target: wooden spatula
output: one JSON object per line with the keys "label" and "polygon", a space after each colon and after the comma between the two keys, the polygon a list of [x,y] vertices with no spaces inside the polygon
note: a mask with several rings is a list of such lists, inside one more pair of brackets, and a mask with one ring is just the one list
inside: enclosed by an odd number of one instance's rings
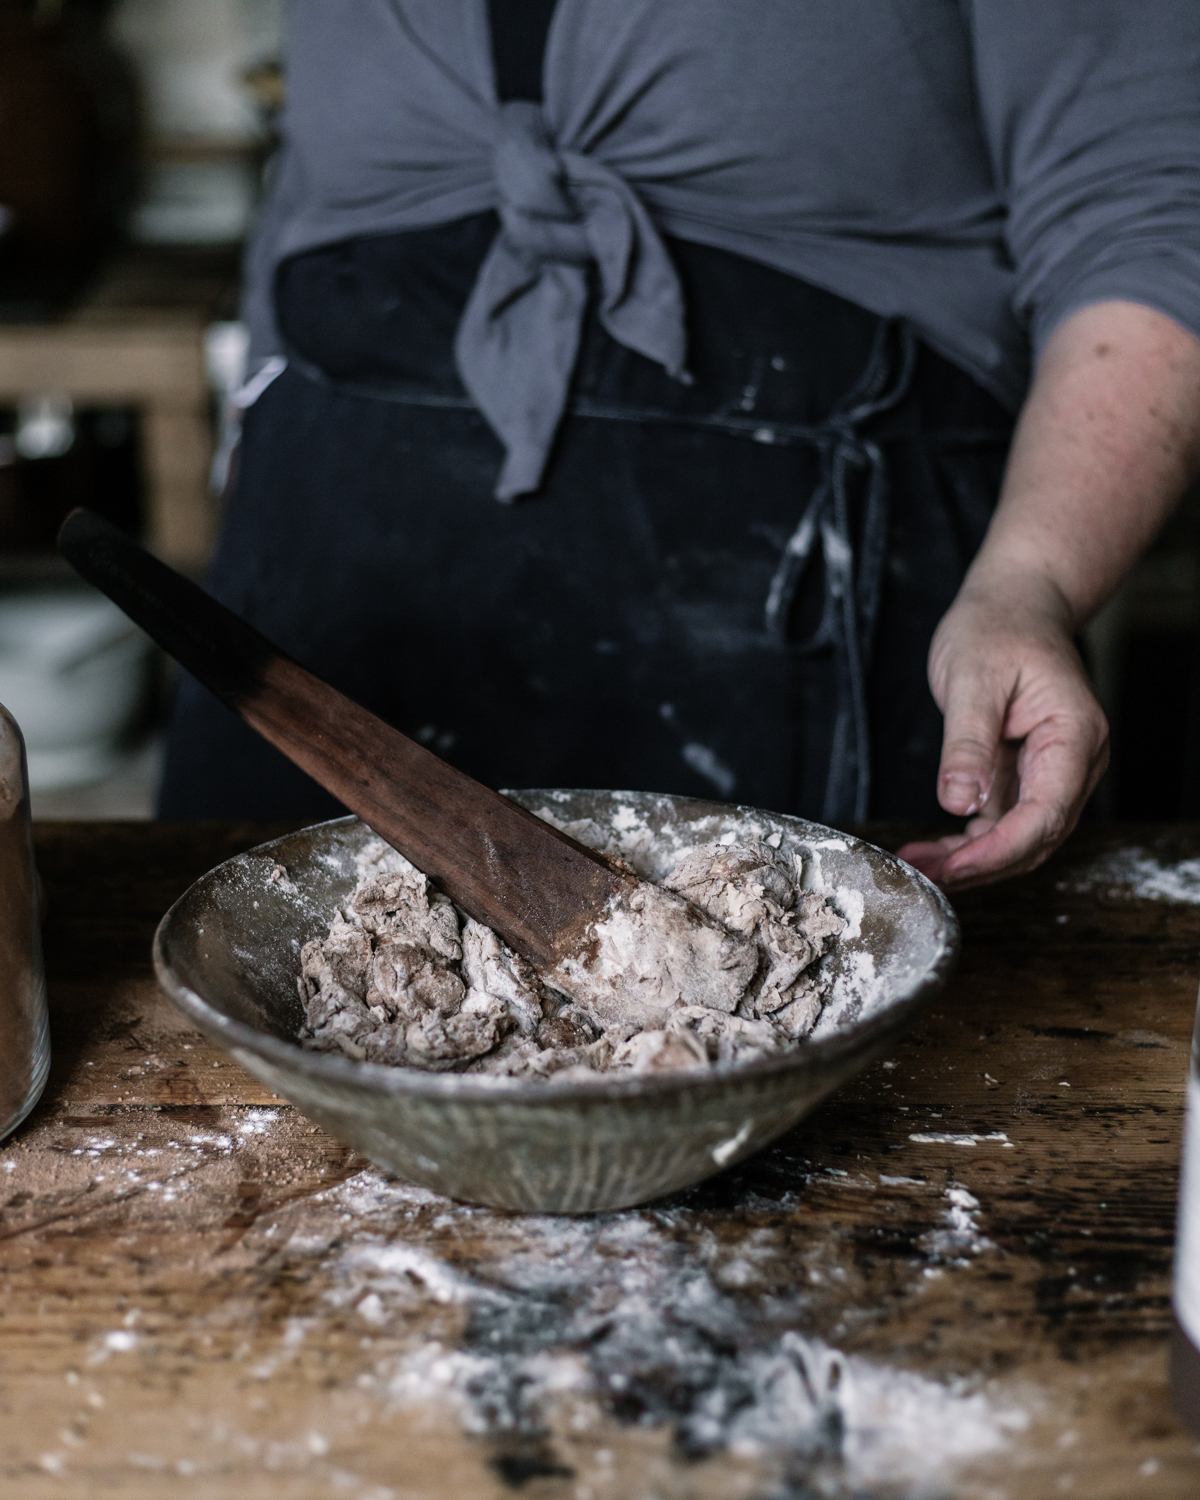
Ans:
{"label": "wooden spatula", "polygon": [[655,1012],[683,1000],[732,1012],[753,977],[758,962],[752,945],[729,933],[685,900],[646,883],[454,768],[292,661],[249,624],[100,517],[81,508],[69,514],[59,534],[59,549],[84,578],[107,595],[181,665],[430,878],[469,915],[491,928],[566,993],[584,1003],[606,1025],[606,1011],[652,1024]]}

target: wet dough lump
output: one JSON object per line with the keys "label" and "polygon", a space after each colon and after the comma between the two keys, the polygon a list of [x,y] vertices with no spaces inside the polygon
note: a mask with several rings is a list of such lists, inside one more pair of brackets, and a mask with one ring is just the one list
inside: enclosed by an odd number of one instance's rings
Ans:
{"label": "wet dough lump", "polygon": [[[706,845],[686,850],[661,886],[704,911],[727,931],[752,944],[759,961],[739,993],[712,1005],[691,1004],[659,985],[650,1004],[643,992],[623,1000],[617,974],[596,993],[596,1003],[570,1002],[488,928],[462,914],[426,877],[390,850],[377,858],[387,869],[365,869],[346,909],[338,914],[326,938],[303,947],[299,985],[307,1022],[302,1038],[304,1045],[361,1060],[436,1071],[480,1072],[515,1077],[587,1078],[601,1072],[695,1069],[746,1061],[791,1049],[813,1030],[830,985],[818,962],[846,926],[825,896],[800,889],[800,869],[763,841]],[[654,901],[645,903],[644,921],[655,921]]]}

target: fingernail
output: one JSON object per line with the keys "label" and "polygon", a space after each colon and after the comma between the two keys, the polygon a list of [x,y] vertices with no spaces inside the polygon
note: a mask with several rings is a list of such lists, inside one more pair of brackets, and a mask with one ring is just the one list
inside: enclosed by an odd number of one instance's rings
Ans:
{"label": "fingernail", "polygon": [[951,774],[944,779],[943,786],[944,794],[957,798],[967,798],[968,802],[963,811],[966,816],[979,811],[983,804],[983,787],[978,779],[967,775],[959,774]]}

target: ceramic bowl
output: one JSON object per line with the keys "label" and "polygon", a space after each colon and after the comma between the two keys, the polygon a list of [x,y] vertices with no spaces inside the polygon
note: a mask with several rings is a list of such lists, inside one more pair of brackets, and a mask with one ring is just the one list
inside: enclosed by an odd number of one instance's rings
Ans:
{"label": "ceramic bowl", "polygon": [[155,970],[168,993],[204,1032],[261,1080],[338,1138],[405,1179],[456,1199],[517,1210],[577,1214],[630,1206],[690,1186],[758,1151],[889,1048],[897,1034],[944,984],[957,957],[958,925],[942,893],[909,866],[859,839],[792,817],[669,795],[583,791],[527,791],[509,794],[532,811],[547,814],[586,843],[617,850],[645,877],[662,878],[683,849],[697,843],[760,837],[803,862],[805,886],[827,893],[848,921],[847,931],[825,960],[833,987],[813,1037],[780,1057],[708,1072],[599,1077],[594,1081],[515,1080],[390,1068],[305,1049],[294,1040],[304,1019],[297,986],[300,948],[309,938],[322,937],[357,882],[356,858],[376,837],[357,819],[347,818],[305,829],[230,860],[200,879],[165,916],[154,939]]}

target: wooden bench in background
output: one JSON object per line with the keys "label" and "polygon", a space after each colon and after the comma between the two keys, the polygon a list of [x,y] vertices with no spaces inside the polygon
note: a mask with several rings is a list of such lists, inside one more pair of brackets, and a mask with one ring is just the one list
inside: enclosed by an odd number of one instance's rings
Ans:
{"label": "wooden bench in background", "polygon": [[0,406],[36,396],[67,396],[77,406],[128,406],[138,409],[141,425],[149,545],[163,558],[192,571],[202,567],[211,550],[217,513],[207,485],[212,454],[211,394],[205,368],[203,335],[210,323],[233,315],[237,283],[237,253],[227,250],[155,248],[131,248],[113,260],[78,303],[50,322],[0,324]]}

